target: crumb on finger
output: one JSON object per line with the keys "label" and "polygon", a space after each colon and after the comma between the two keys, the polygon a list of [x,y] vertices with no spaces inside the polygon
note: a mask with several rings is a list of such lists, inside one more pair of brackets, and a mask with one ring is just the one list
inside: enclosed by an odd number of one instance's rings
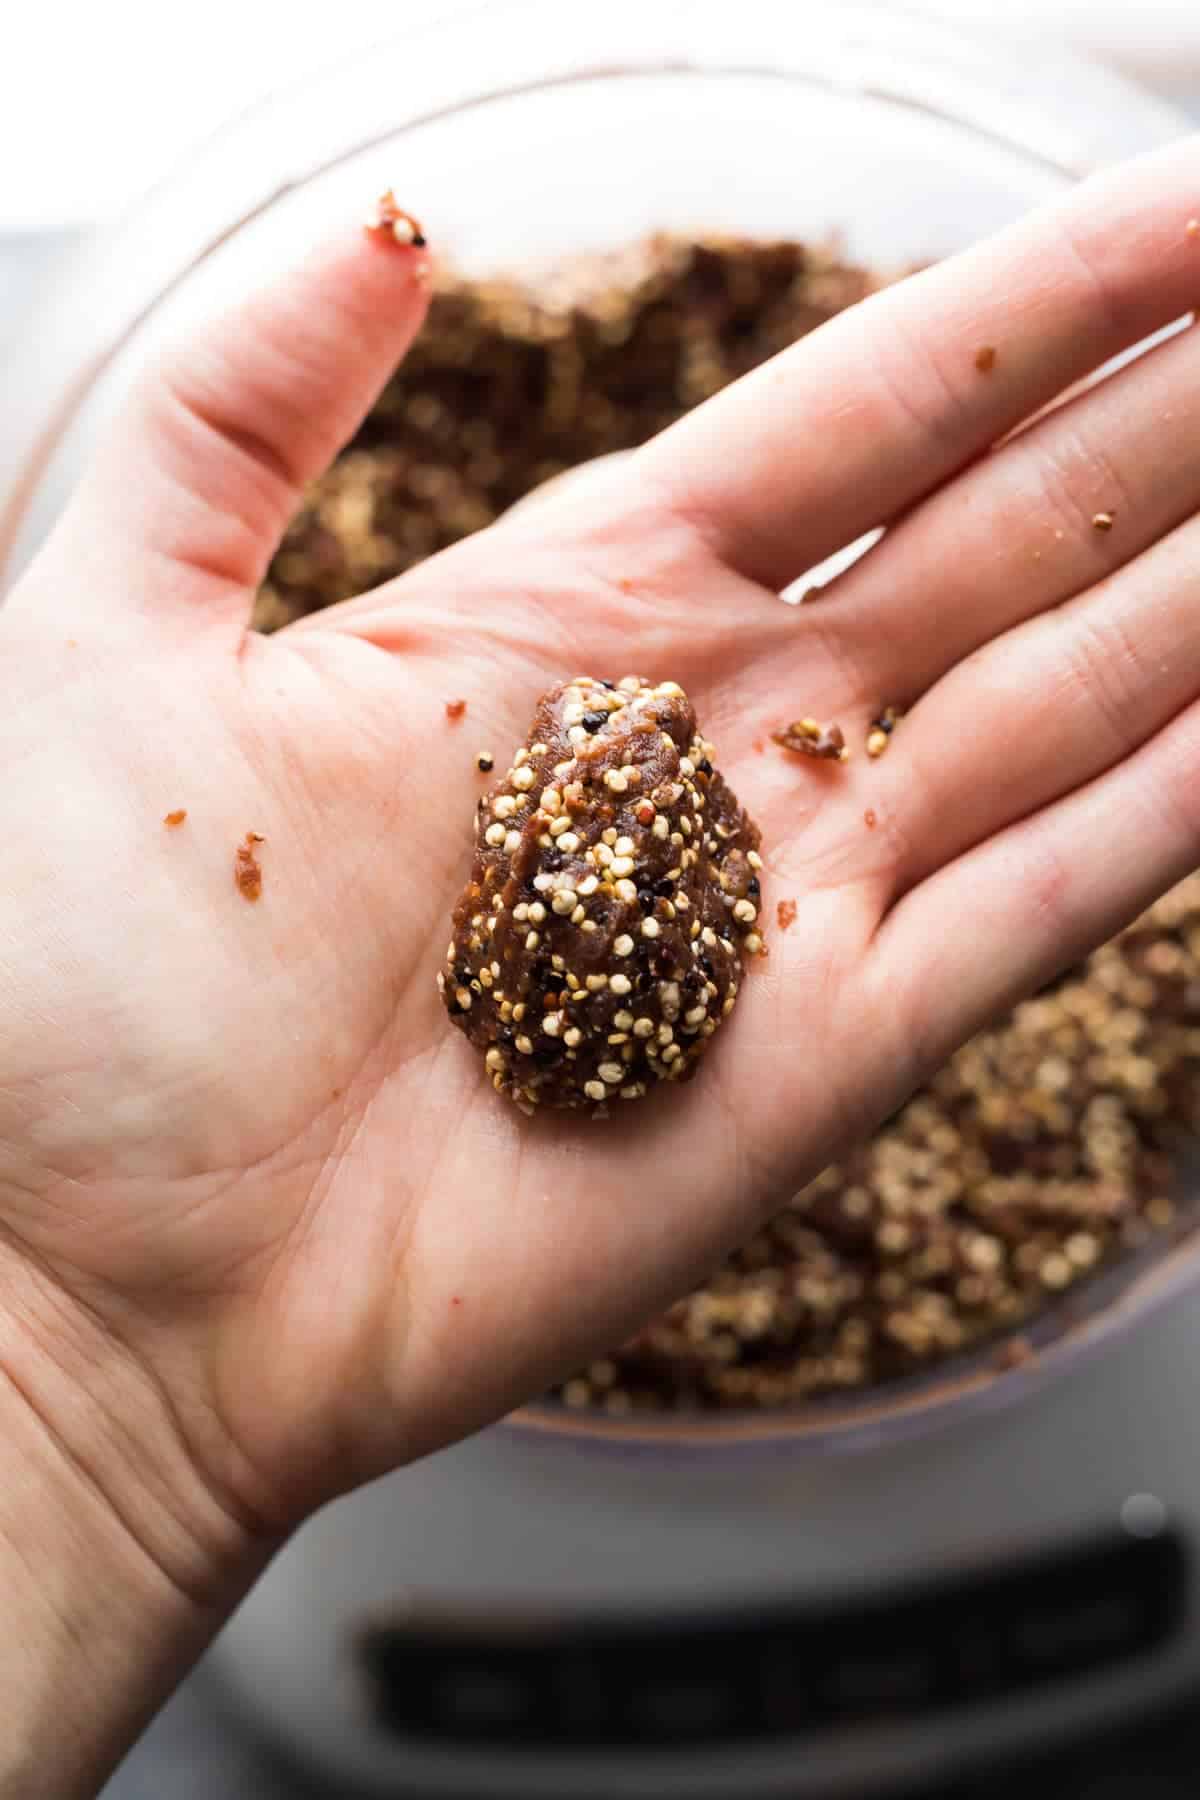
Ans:
{"label": "crumb on finger", "polygon": [[254,903],[260,898],[262,891],[262,871],[256,856],[254,846],[265,841],[262,835],[249,830],[235,853],[234,877],[237,890],[247,902]]}
{"label": "crumb on finger", "polygon": [[772,741],[786,750],[821,759],[842,762],[848,761],[849,753],[841,727],[835,721],[823,726],[813,718],[805,717],[793,721],[788,725],[771,733]]}
{"label": "crumb on finger", "polygon": [[875,760],[885,752],[896,725],[903,715],[899,709],[893,706],[887,706],[871,721],[866,742],[866,750],[869,757]]}

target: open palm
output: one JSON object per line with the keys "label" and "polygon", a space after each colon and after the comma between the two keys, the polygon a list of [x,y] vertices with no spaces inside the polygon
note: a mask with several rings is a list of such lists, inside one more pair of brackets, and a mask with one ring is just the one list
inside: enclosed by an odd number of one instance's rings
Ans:
{"label": "open palm", "polygon": [[[1200,353],[1190,331],[1011,434],[1109,357],[1184,311],[1200,283],[1200,243],[1187,224],[1200,188],[1200,151],[1187,143],[1080,189],[1054,210],[847,313],[625,461],[531,507],[371,594],[265,639],[246,632],[252,593],[299,492],[351,431],[418,326],[425,296],[414,250],[350,238],[145,379],[115,440],[3,615],[2,822],[22,855],[0,905],[0,1246],[29,1276],[33,1333],[82,1318],[154,1378],[189,1468],[242,1514],[279,1526],[332,1492],[493,1418],[678,1295],[848,1141],[869,1129],[983,1021],[1115,929],[1197,860],[1200,670],[1188,633],[1200,555],[1195,409]],[[491,1090],[433,984],[469,855],[479,747],[510,752],[542,691],[573,673],[681,682],[734,790],[762,827],[768,949],[696,1079],[596,1122],[572,1113],[525,1118]],[[763,740],[799,713],[839,720],[857,753],[846,766],[793,759]],[[813,563],[880,523],[886,539],[817,598],[797,609],[777,594]],[[885,758],[861,755],[869,719],[888,703],[908,710]],[[264,885],[255,905],[237,891],[233,859],[249,833]],[[778,900],[798,908],[790,931],[773,927]]]}

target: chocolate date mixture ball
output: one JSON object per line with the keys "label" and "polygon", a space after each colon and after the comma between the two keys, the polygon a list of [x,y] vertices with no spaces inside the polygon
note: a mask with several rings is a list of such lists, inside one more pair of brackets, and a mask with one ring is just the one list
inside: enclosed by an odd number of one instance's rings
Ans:
{"label": "chocolate date mixture ball", "polygon": [[474,865],[453,917],[453,935],[437,980],[450,1016],[482,1054],[494,1086],[527,1113],[542,1105],[603,1111],[607,1101],[641,1099],[655,1083],[687,1080],[737,1001],[745,959],[762,954],[759,832],[712,763],[714,748],[699,733],[694,709],[679,684],[626,677],[617,684],[583,675],[548,692],[539,703],[525,744],[494,791],[478,803]]}

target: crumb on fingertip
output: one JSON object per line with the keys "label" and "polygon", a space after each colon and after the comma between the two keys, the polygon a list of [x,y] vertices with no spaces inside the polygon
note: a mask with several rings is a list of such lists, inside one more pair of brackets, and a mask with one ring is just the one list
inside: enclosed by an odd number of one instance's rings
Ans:
{"label": "crumb on fingertip", "polygon": [[466,712],[467,705],[466,700],[461,698],[445,702],[445,716],[449,722],[456,723],[462,719]]}
{"label": "crumb on fingertip", "polygon": [[1106,532],[1112,529],[1114,522],[1114,515],[1107,511],[1100,511],[1093,516],[1092,523],[1094,529],[1101,532]]}
{"label": "crumb on fingertip", "polygon": [[[371,234],[389,238],[401,246],[422,249],[427,246],[427,239],[418,220],[397,203],[393,190],[389,188],[376,202],[374,210],[365,223],[365,229]],[[425,261],[418,265],[418,274],[422,274],[429,267]]]}
{"label": "crumb on fingertip", "polygon": [[1193,217],[1188,220],[1185,229],[1185,235],[1190,239],[1195,239],[1200,236],[1200,219]]}
{"label": "crumb on fingertip", "polygon": [[997,355],[995,347],[991,345],[983,345],[976,351],[974,360],[976,369],[982,373],[988,373],[995,367]]}
{"label": "crumb on fingertip", "polygon": [[183,824],[187,817],[187,809],[180,808],[168,812],[165,816],[163,822],[168,828],[175,828]]}

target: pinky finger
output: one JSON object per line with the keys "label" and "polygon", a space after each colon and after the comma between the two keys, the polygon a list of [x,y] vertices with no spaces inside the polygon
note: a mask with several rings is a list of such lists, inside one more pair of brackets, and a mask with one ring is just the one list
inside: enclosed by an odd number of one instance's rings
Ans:
{"label": "pinky finger", "polygon": [[898,1062],[917,1086],[972,1034],[1119,931],[1160,895],[1200,865],[1200,705],[1193,705],[1135,754],[1092,783],[1008,828],[937,871],[905,896],[880,924],[871,954],[869,978],[884,998],[878,1016],[895,1020]]}

